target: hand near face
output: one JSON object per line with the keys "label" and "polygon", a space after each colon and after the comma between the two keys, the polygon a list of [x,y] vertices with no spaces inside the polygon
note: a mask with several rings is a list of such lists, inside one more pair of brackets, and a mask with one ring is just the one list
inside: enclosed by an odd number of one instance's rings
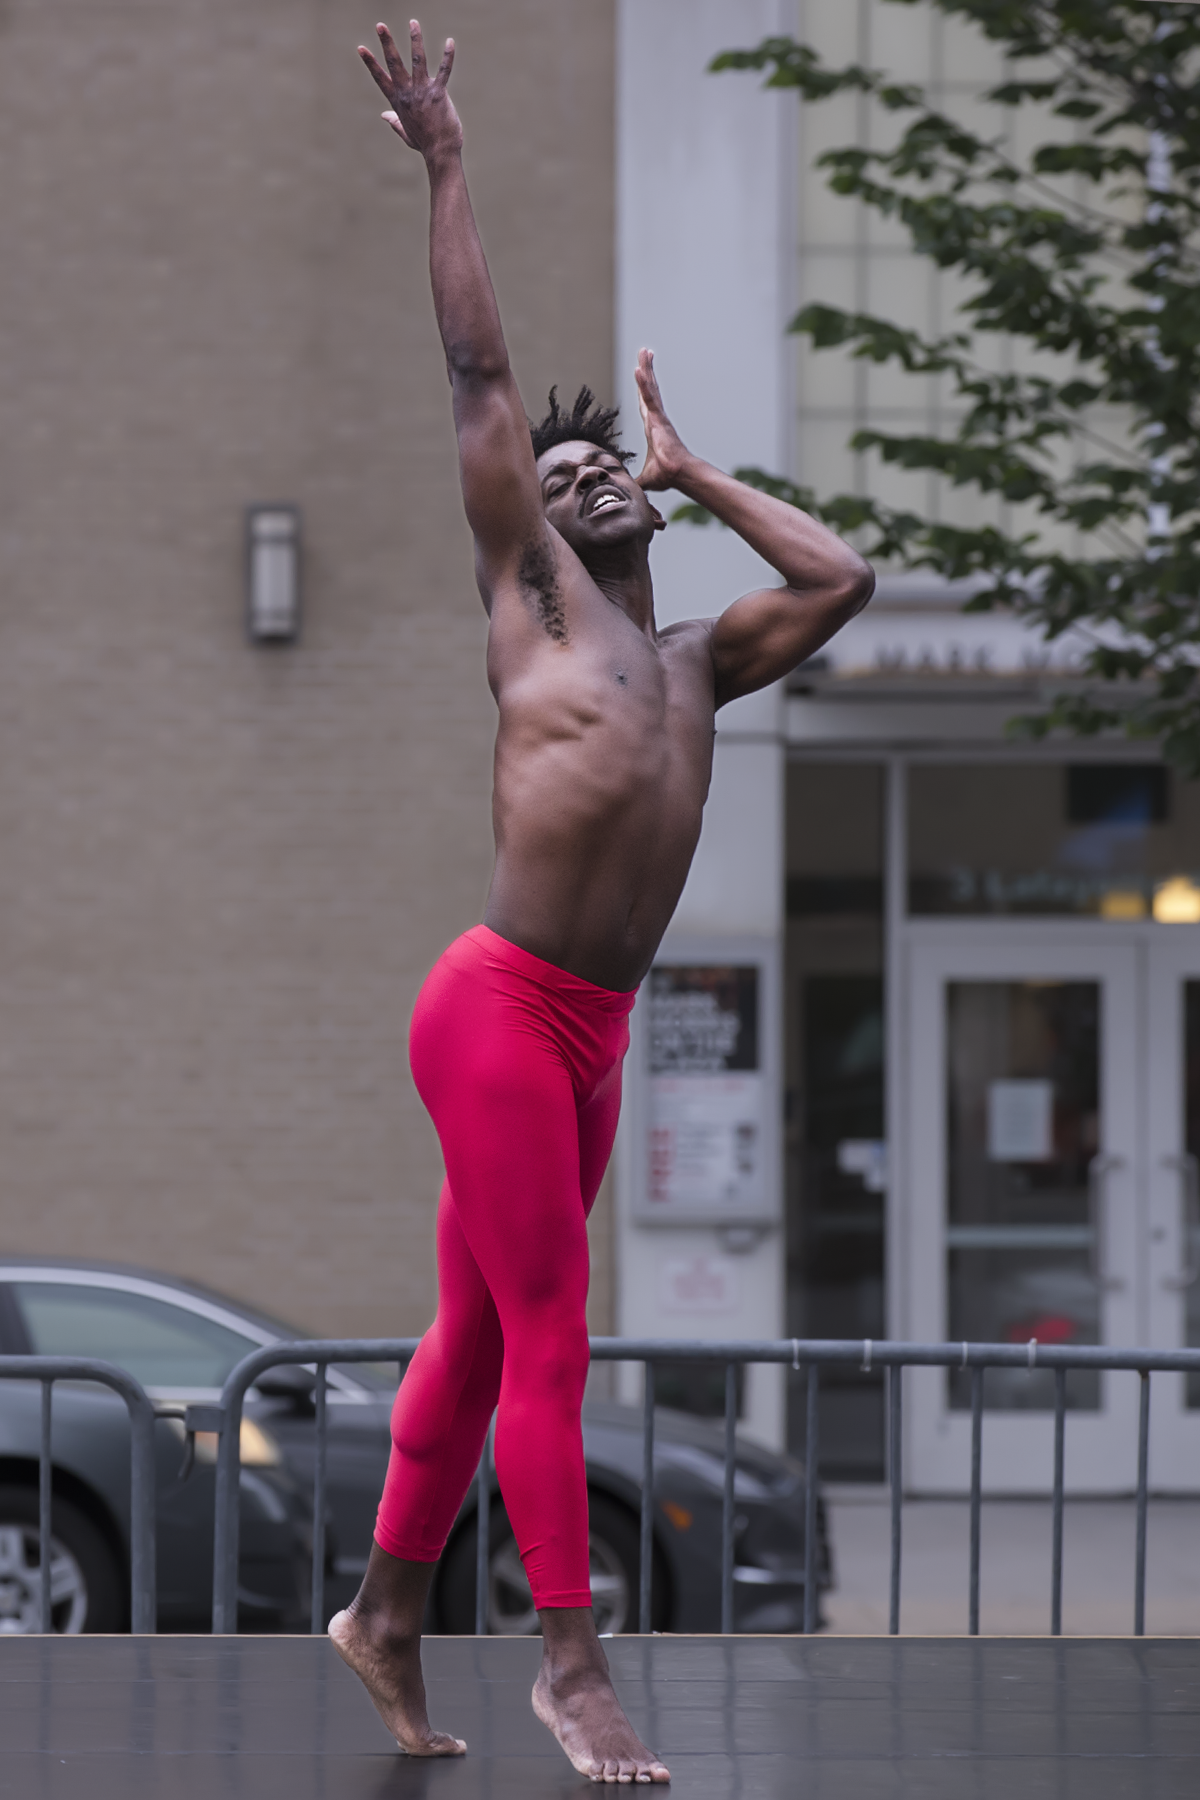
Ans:
{"label": "hand near face", "polygon": [[431,78],[428,72],[422,33],[417,20],[410,21],[411,75],[405,66],[387,25],[381,23],[376,27],[386,64],[385,71],[367,47],[359,45],[358,52],[390,107],[382,116],[394,132],[427,159],[445,151],[457,151],[462,145],[462,126],[446,90],[455,55],[454,39],[448,39],[439,69]]}
{"label": "hand near face", "polygon": [[644,491],[662,491],[673,486],[687,459],[688,453],[666,414],[654,369],[653,352],[644,348],[640,351],[635,375],[641,415],[645,431],[647,448],[644,465],[636,478]]}

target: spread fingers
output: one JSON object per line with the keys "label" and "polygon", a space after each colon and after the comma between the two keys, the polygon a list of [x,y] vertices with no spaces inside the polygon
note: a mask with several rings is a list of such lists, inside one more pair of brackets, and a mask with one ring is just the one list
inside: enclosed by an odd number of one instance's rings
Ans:
{"label": "spread fingers", "polygon": [[381,22],[376,26],[377,32],[391,78],[399,90],[404,91],[410,84],[410,78],[387,24]]}
{"label": "spread fingers", "polygon": [[391,102],[394,97],[394,84],[390,76],[380,65],[370,50],[365,46],[359,45],[358,54],[382,93]]}
{"label": "spread fingers", "polygon": [[422,32],[419,22],[413,18],[410,22],[410,35],[412,76],[413,82],[425,82],[428,78],[428,72]]}

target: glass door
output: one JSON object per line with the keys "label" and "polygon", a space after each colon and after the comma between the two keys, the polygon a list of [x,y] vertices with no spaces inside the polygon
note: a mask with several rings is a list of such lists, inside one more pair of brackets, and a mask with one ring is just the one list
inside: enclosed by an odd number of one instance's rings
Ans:
{"label": "glass door", "polygon": [[[1092,948],[1058,926],[1039,930],[994,924],[918,930],[909,938],[909,1284],[912,1338],[1059,1344],[1135,1343],[1144,1224],[1139,1218],[1138,1142],[1137,946],[1098,939]],[[1050,1485],[1053,1432],[1053,1376],[1035,1365],[989,1372],[985,1378],[984,1482],[990,1491],[1035,1492]],[[1068,1377],[1067,1482],[1077,1493],[1127,1486],[1135,1469],[1135,1382],[1081,1371]],[[912,1484],[925,1490],[962,1490],[969,1479],[970,1375],[928,1369],[911,1375],[908,1435]]]}
{"label": "glass door", "polygon": [[[1148,1022],[1145,1070],[1147,1087],[1149,1231],[1146,1341],[1158,1347],[1200,1347],[1200,932],[1191,924],[1155,933],[1149,947]],[[1154,1376],[1150,1482],[1159,1489],[1195,1491],[1200,1482],[1200,1375]]]}

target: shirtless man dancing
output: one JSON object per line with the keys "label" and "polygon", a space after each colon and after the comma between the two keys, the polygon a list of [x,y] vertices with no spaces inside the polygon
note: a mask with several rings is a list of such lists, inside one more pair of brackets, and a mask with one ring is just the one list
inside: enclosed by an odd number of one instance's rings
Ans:
{"label": "shirtless man dancing", "polygon": [[[512,372],[463,174],[461,125],[447,91],[454,41],[431,77],[418,24],[411,23],[411,74],[384,25],[377,28],[386,67],[359,51],[389,105],[383,119],[425,161],[431,189],[430,277],[452,390],[465,509],[474,535],[477,581],[490,622],[487,675],[500,712],[494,775],[495,866],[484,921],[455,942],[433,968],[416,1003],[409,1045],[414,1080],[438,1130],[447,1173],[437,1216],[438,1312],[403,1380],[392,1417],[393,1449],[367,1572],[357,1599],[329,1625],[333,1644],[360,1676],[399,1746],[413,1755],[460,1755],[466,1746],[428,1723],[419,1639],[430,1578],[472,1479],[494,1408],[497,1475],[540,1617],[544,1648],[532,1704],[578,1771],[597,1781],[668,1782],[668,1770],[637,1737],[618,1702],[590,1609],[587,1496],[580,1417],[588,1365],[586,1220],[613,1147],[630,1008],[676,905],[697,843],[711,772],[716,708],[782,678],[867,602],[874,575],[856,553],[810,517],[733,479],[686,450],[665,414],[649,351],[641,351],[637,376],[647,455],[635,479],[614,436],[615,412],[592,407],[590,392],[530,428]],[[737,598],[719,617],[656,629],[648,550],[663,521],[647,494],[670,488],[707,508],[778,570],[784,584]]]}

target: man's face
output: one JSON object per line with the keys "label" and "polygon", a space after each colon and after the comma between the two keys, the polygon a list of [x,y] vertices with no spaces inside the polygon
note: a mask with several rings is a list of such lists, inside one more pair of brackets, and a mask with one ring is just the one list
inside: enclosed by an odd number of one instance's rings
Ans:
{"label": "man's face", "polygon": [[588,442],[580,441],[557,445],[538,458],[537,468],[546,518],[587,565],[589,551],[601,551],[638,541],[647,543],[664,522],[619,457]]}

